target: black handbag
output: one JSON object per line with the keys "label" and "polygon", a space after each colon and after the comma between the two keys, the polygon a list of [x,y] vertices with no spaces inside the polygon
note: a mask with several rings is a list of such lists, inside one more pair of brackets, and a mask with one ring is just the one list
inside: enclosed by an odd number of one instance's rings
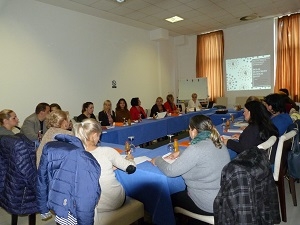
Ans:
{"label": "black handbag", "polygon": [[292,128],[298,132],[294,138],[294,139],[291,150],[288,154],[288,174],[292,177],[296,179],[300,179],[300,145],[299,143],[300,139],[299,130],[300,124],[300,120],[296,120],[294,123],[294,128]]}

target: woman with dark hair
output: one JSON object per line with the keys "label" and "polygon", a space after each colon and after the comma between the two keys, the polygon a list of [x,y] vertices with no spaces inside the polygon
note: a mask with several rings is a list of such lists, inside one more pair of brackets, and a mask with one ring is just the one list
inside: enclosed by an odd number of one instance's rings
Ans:
{"label": "woman with dark hair", "polygon": [[56,104],[58,103],[53,103],[51,104],[50,105],[50,112],[57,110],[62,110],[60,106],[61,105]]}
{"label": "woman with dark hair", "polygon": [[238,153],[240,153],[245,150],[258,145],[269,139],[269,137],[274,135],[278,137],[278,130],[272,122],[269,116],[269,114],[265,106],[261,102],[257,101],[250,101],[245,104],[244,111],[244,115],[245,119],[249,124],[243,131],[241,134],[235,134],[231,137],[238,140],[227,139],[223,139],[223,143],[224,142],[228,148]]}
{"label": "woman with dark hair", "polygon": [[284,99],[283,101],[284,101],[285,112],[288,113],[289,113],[292,108],[297,109],[295,110],[299,111],[299,106],[297,106],[295,102],[290,98],[288,89],[284,88],[280,88],[278,93],[282,95]]}
{"label": "woman with dark hair", "polygon": [[124,117],[126,121],[127,120],[130,118],[130,112],[129,112],[126,100],[123,98],[122,98],[120,99],[119,100],[116,105],[116,110],[115,108],[116,116],[115,121],[118,122],[124,122]]}
{"label": "woman with dark hair", "polygon": [[82,114],[77,117],[77,121],[75,122],[81,122],[85,119],[90,118],[96,119],[95,115],[93,114],[94,110],[94,106],[92,102],[85,102],[82,107]]}
{"label": "woman with dark hair", "polygon": [[213,202],[220,188],[220,184],[221,172],[223,168],[230,160],[229,154],[227,149],[220,140],[220,136],[209,117],[202,115],[198,115],[190,118],[189,129],[189,135],[192,140],[190,146],[186,148],[183,152],[175,152],[165,158],[172,159],[176,159],[171,165],[161,157],[154,158],[151,162],[155,165],[167,176],[172,177],[182,176],[187,186],[186,190],[171,195],[173,207],[178,206],[195,213],[203,215],[213,215]]}
{"label": "woman with dark hair", "polygon": [[141,121],[141,119],[143,119],[147,118],[147,115],[144,110],[142,106],[141,108],[141,102],[138,97],[131,99],[131,103],[132,107],[130,109],[130,116],[131,120],[137,120]]}
{"label": "woman with dark hair", "polygon": [[179,109],[178,111],[176,104],[174,102],[174,98],[172,94],[168,94],[166,98],[167,100],[164,104],[164,106],[167,112],[170,113],[179,113]]}
{"label": "woman with dark hair", "polygon": [[293,123],[293,122],[289,114],[285,113],[285,99],[283,95],[279,94],[270,94],[264,98],[264,103],[267,109],[270,113],[271,115],[271,119],[273,123],[277,128],[279,132],[279,136],[283,135],[286,131],[289,125]]}

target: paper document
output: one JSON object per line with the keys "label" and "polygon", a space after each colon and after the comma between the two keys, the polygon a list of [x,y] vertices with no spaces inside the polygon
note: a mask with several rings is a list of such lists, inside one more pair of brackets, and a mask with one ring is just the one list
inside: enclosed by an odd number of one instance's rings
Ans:
{"label": "paper document", "polygon": [[167,112],[161,112],[157,113],[157,119],[160,119],[165,117]]}
{"label": "paper document", "polygon": [[232,139],[232,137],[227,135],[221,135],[222,138],[227,139]]}
{"label": "paper document", "polygon": [[239,127],[244,127],[248,126],[248,123],[247,122],[239,121],[241,122],[236,122],[232,125]]}
{"label": "paper document", "polygon": [[167,162],[170,164],[172,164],[176,159],[177,158],[173,159],[164,158],[170,155],[172,153],[168,153],[162,156],[162,158]]}
{"label": "paper document", "polygon": [[[136,157],[135,156],[134,161],[136,164],[137,165],[146,161],[151,161],[151,158],[150,158],[146,156],[139,156],[141,157]],[[125,155],[120,155],[125,158],[127,156]]]}
{"label": "paper document", "polygon": [[138,164],[142,163],[146,161],[151,161],[151,158],[150,158],[146,156],[142,156],[134,158],[135,163]]}
{"label": "paper document", "polygon": [[228,129],[227,132],[232,133],[241,133],[244,131],[240,129]]}

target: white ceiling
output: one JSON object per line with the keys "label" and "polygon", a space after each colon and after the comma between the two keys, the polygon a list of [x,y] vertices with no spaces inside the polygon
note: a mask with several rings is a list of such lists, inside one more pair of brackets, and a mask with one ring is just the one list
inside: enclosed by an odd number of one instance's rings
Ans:
{"label": "white ceiling", "polygon": [[[186,35],[193,35],[238,25],[249,22],[240,21],[241,17],[253,14],[257,14],[258,17],[251,21],[255,21],[266,18],[275,17],[291,13],[300,12],[300,0],[127,0],[123,3],[118,3],[114,0],[36,0],[38,1],[50,4],[105,19],[113,21],[148,30],[152,30],[160,28],[168,30],[171,36]],[[176,15],[185,19],[176,23],[167,22],[165,19]]]}

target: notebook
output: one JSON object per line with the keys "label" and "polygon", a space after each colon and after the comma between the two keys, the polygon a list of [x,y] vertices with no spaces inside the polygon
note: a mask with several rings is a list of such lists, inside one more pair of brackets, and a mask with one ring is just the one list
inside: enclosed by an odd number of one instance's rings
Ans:
{"label": "notebook", "polygon": [[157,119],[160,119],[165,117],[167,112],[161,112],[157,113]]}

